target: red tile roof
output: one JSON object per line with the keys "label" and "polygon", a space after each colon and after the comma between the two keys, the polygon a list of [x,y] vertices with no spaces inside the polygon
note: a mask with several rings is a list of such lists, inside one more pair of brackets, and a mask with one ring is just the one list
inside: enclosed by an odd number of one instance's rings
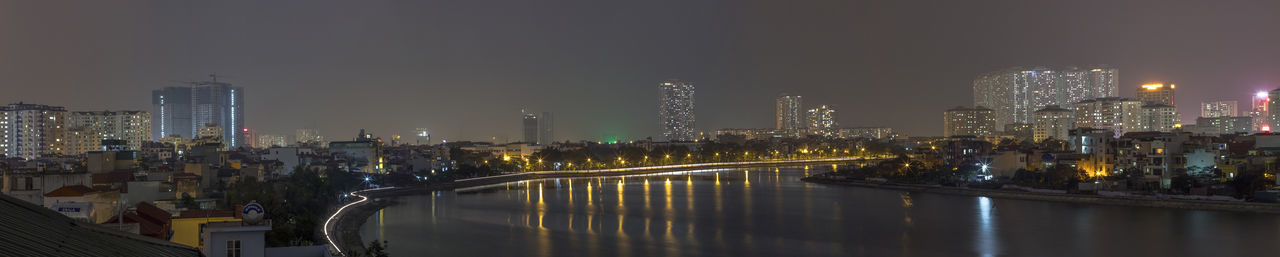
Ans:
{"label": "red tile roof", "polygon": [[83,185],[74,185],[70,186],[65,186],[52,191],[43,195],[46,197],[78,197],[94,191],[93,189]]}

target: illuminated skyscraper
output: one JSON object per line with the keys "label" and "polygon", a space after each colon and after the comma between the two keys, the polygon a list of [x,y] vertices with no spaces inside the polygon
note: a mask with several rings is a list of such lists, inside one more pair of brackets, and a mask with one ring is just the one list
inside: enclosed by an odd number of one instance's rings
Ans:
{"label": "illuminated skyscraper", "polygon": [[1143,85],[1137,89],[1137,100],[1141,101],[1145,104],[1162,104],[1171,106],[1175,106],[1174,101],[1174,92],[1176,86],[1172,84],[1166,85],[1162,83],[1151,83]]}
{"label": "illuminated skyscraper", "polygon": [[838,128],[838,123],[836,120],[837,109],[833,106],[829,105],[821,105],[816,108],[808,110],[808,127],[815,130],[832,129]]}
{"label": "illuminated skyscraper", "polygon": [[1082,69],[1073,67],[1060,70],[1043,67],[1015,67],[983,74],[974,80],[974,105],[992,109],[996,118],[997,126],[1014,123],[1031,123],[1033,112],[1051,105],[1057,105],[1064,108],[1074,108],[1075,103],[1091,99],[1117,96],[1117,84],[1118,70],[1104,66],[1093,66]]}
{"label": "illuminated skyscraper", "polygon": [[1221,117],[1233,117],[1238,116],[1237,101],[1211,101],[1209,102],[1202,102],[1201,115],[1200,117],[1212,118]]}
{"label": "illuminated skyscraper", "polygon": [[1261,131],[1270,131],[1272,130],[1271,126],[1275,125],[1276,123],[1280,123],[1280,111],[1268,111],[1270,110],[1280,110],[1280,101],[1280,89],[1276,89],[1268,92],[1268,99],[1266,100],[1268,123],[1267,125],[1262,127]]}
{"label": "illuminated skyscraper", "polygon": [[28,159],[34,159],[46,155],[58,154],[64,152],[62,140],[67,132],[66,122],[67,112],[64,107],[18,103],[0,107],[0,133],[3,137],[0,141],[0,152],[9,157],[16,157]]}
{"label": "illuminated skyscraper", "polygon": [[[223,141],[231,148],[247,145],[244,139],[244,89],[240,87],[233,87],[230,83],[220,82],[215,81],[201,82],[194,83],[191,91],[192,117],[192,127],[197,128],[211,125],[221,127]],[[192,134],[199,134],[199,131],[193,131]]]}
{"label": "illuminated skyscraper", "polygon": [[787,94],[783,93],[776,100],[776,128],[780,130],[793,130],[808,127],[805,123],[806,120],[803,111],[803,102],[801,96]]}
{"label": "illuminated skyscraper", "polygon": [[177,135],[186,138],[194,138],[196,128],[200,125],[194,123],[192,119],[192,104],[191,102],[192,92],[190,87],[167,87],[162,89],[152,91],[152,109],[150,113],[153,126],[151,130],[153,139],[157,139],[167,137],[173,135]]}
{"label": "illuminated skyscraper", "polygon": [[1254,131],[1270,131],[1270,118],[1269,107],[1271,98],[1269,96],[1268,92],[1256,92],[1252,99],[1252,109],[1249,114],[1252,119],[1252,125],[1251,129]]}
{"label": "illuminated skyscraper", "polygon": [[535,114],[531,113],[523,113],[522,123],[523,125],[523,141],[521,142],[532,144],[538,144],[538,136],[539,132],[538,127],[538,122],[539,118]]}
{"label": "illuminated skyscraper", "polygon": [[426,128],[417,128],[415,131],[416,145],[429,145],[430,143],[430,134],[428,129]]}
{"label": "illuminated skyscraper", "polygon": [[944,136],[977,136],[981,137],[994,135],[996,131],[995,119],[993,110],[983,107],[976,107],[972,108],[964,107],[955,107],[944,112]]}
{"label": "illuminated skyscraper", "polygon": [[669,141],[692,141],[697,139],[695,129],[695,90],[692,84],[673,79],[660,83],[659,88],[659,122],[663,130],[663,136]]}

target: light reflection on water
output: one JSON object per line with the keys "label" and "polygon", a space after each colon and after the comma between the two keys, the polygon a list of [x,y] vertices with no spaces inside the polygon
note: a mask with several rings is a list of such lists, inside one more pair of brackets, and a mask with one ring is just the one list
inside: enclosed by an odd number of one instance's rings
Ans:
{"label": "light reflection on water", "polygon": [[[568,179],[520,182],[464,192],[448,192],[397,198],[400,203],[377,213],[361,230],[365,241],[387,240],[392,256],[442,255],[447,256],[919,256],[1018,256],[1035,255],[1092,256],[1209,255],[1216,256],[1271,255],[1270,246],[1280,243],[1280,219],[1273,215],[1264,215],[1036,202],[818,185],[798,181],[807,168],[726,170],[617,178]],[[651,183],[660,183],[661,188],[653,191]]]}

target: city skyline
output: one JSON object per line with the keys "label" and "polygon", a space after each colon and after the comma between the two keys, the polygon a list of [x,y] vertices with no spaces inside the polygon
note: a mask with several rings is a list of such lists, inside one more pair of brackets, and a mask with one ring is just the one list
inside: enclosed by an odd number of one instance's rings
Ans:
{"label": "city skyline", "polygon": [[[647,16],[674,3],[660,2],[635,3],[616,15],[601,15],[617,6],[598,4],[551,10],[511,13],[500,22],[442,25],[462,18],[448,13],[485,8],[474,2],[432,8],[414,3],[348,6],[341,3],[321,3],[305,7],[266,2],[248,9],[243,3],[200,3],[184,6],[137,6],[131,3],[6,3],[6,10],[18,10],[0,17],[0,30],[19,40],[0,44],[0,56],[24,65],[0,69],[16,90],[0,96],[2,103],[24,102],[63,106],[73,110],[150,110],[146,91],[182,84],[173,82],[218,73],[257,96],[247,99],[246,127],[265,133],[287,134],[299,128],[315,128],[327,137],[343,138],[362,127],[378,135],[407,134],[420,127],[431,128],[438,139],[458,140],[519,139],[509,120],[495,118],[521,106],[558,113],[559,139],[583,139],[660,137],[650,99],[656,98],[649,85],[674,76],[700,85],[700,131],[734,127],[766,127],[772,123],[771,106],[759,106],[783,90],[850,110],[871,110],[893,105],[902,113],[840,112],[842,126],[891,126],[908,135],[938,135],[938,119],[899,119],[901,115],[935,117],[937,110],[969,104],[970,82],[984,72],[1012,66],[1050,66],[1103,63],[1122,70],[1118,79],[1119,97],[1129,97],[1138,86],[1151,81],[1177,81],[1180,104],[1222,99],[1249,102],[1249,93],[1280,88],[1280,66],[1269,61],[1280,57],[1270,46],[1280,43],[1280,36],[1257,32],[1278,21],[1263,10],[1275,10],[1275,3],[1239,4],[1226,10],[1204,10],[1192,2],[1175,2],[1153,7],[1137,3],[1116,3],[1105,10],[1089,10],[1091,20],[1073,20],[1073,27],[1096,27],[1100,30],[1030,30],[1058,24],[1057,19],[1031,18],[1018,12],[994,13],[992,7],[1031,8],[1003,2],[954,3],[920,6],[898,3],[860,4],[846,3],[806,3],[781,13],[768,12],[782,3],[748,2],[728,11],[713,3],[680,4],[688,12],[705,14],[656,19]],[[974,35],[948,45],[923,45],[926,33],[962,33]],[[1079,13],[1088,4],[1046,3],[1050,18]],[[529,29],[558,36],[541,43],[499,36]],[[441,107],[477,99],[494,100],[464,116]],[[335,7],[354,10],[365,21],[329,20],[325,9]],[[899,23],[906,34],[846,23]],[[95,20],[93,24],[57,22],[49,12]],[[582,15],[584,20],[617,17],[595,26],[555,18]],[[1195,119],[1199,106],[1178,104],[1184,123]],[[686,38],[692,45],[674,42],[636,44],[646,38]],[[853,46],[844,51],[798,43],[816,39],[827,44]],[[509,26],[511,20],[543,20],[550,26]],[[367,52],[331,56],[322,54],[354,46]],[[334,105],[353,99],[382,99],[369,105]],[[589,58],[605,52],[625,55],[612,61]],[[269,22],[286,10],[297,18],[286,22]],[[181,28],[160,25],[122,28],[144,21],[149,24],[183,23]],[[358,115],[387,111],[399,120]],[[922,21],[902,20],[920,12],[933,14]],[[453,43],[442,43],[427,34],[453,36]],[[538,101],[566,95],[582,101]],[[999,31],[1025,31],[1031,34],[1014,38]],[[1249,38],[1241,43],[1219,43],[1220,38]],[[558,66],[519,60],[561,60]],[[323,34],[311,29],[315,24],[335,28]],[[846,31],[865,36],[833,36],[829,31]],[[220,10],[254,10],[227,17]],[[1178,13],[1149,23],[1155,13]],[[814,26],[814,31],[785,30],[794,26]],[[62,37],[47,37],[45,30],[60,30]],[[90,43],[86,49],[58,42]],[[400,9],[426,15],[396,15]],[[40,24],[44,27],[20,27],[13,24]],[[903,99],[921,100],[916,104],[902,104]],[[494,95],[495,91],[512,92],[512,96]],[[494,72],[508,75],[502,77],[482,76]],[[913,76],[927,70],[933,76]],[[1026,23],[1004,23],[1011,18]]]}

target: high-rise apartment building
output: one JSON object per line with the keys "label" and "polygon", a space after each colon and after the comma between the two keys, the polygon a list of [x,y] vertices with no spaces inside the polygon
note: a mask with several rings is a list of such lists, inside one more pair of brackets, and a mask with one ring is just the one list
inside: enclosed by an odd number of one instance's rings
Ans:
{"label": "high-rise apartment building", "polygon": [[259,134],[254,137],[256,137],[256,141],[254,145],[257,148],[262,148],[281,147],[289,145],[287,139],[285,135],[263,134]]}
{"label": "high-rise apartment building", "polygon": [[1201,117],[1213,118],[1218,117],[1233,117],[1238,116],[1237,101],[1226,100],[1222,101],[1214,101],[1202,102],[1201,107]]}
{"label": "high-rise apartment building", "polygon": [[306,128],[297,129],[295,134],[297,142],[303,144],[308,144],[323,145],[324,138],[320,135],[316,129]]}
{"label": "high-rise apartment building", "polygon": [[1200,117],[1196,119],[1196,126],[1199,132],[1211,135],[1246,133],[1254,130],[1252,125],[1253,117],[1243,116],[1237,117]]}
{"label": "high-rise apartment building", "polygon": [[1065,69],[1053,69],[1045,67],[1015,67],[983,74],[974,80],[974,105],[990,108],[995,112],[997,126],[1015,123],[1030,123],[1033,112],[1054,104],[1066,108],[1073,108],[1075,103],[1091,99],[1117,96],[1117,87],[1118,69],[1102,66],[1093,66],[1083,68],[1069,67]]}
{"label": "high-rise apartment building", "polygon": [[150,113],[152,122],[151,136],[156,139],[176,135],[186,138],[194,138],[197,126],[192,119],[191,87],[167,87],[162,89],[152,91],[152,109]]}
{"label": "high-rise apartment building", "polygon": [[415,133],[416,145],[429,145],[430,143],[430,133],[428,129],[426,128],[416,128]]}
{"label": "high-rise apartment building", "polygon": [[1143,105],[1141,101],[1124,98],[1108,97],[1082,101],[1076,104],[1074,117],[1075,123],[1075,127],[1080,128],[1106,129],[1112,131],[1114,136],[1118,137],[1127,132],[1142,131],[1142,123]]}
{"label": "high-rise apartment building", "polygon": [[153,140],[151,113],[144,111],[78,111],[71,113],[68,126],[72,128],[84,128],[93,133],[97,133],[102,140],[123,140],[127,142],[127,150],[142,151],[142,144]]}
{"label": "high-rise apartment building", "polygon": [[0,133],[4,134],[0,142],[0,151],[8,157],[16,157],[28,159],[34,159],[46,155],[60,154],[64,152],[62,139],[67,131],[67,112],[64,107],[33,104],[18,103],[0,107]]}
{"label": "high-rise apartment building", "polygon": [[659,122],[663,130],[663,136],[669,141],[693,141],[697,139],[697,134],[695,131],[695,88],[691,83],[683,82],[676,80],[669,80],[659,84]]}
{"label": "high-rise apartment building", "polygon": [[102,151],[102,137],[97,131],[84,127],[73,127],[68,129],[62,141],[63,143],[63,150],[61,154],[66,155],[80,155],[92,151]]}
{"label": "high-rise apartment building", "polygon": [[[246,144],[244,136],[244,89],[240,87],[234,87],[229,83],[213,81],[195,83],[191,90],[192,120],[192,126],[198,128],[202,126],[216,126],[221,127],[222,139],[229,148],[235,148]],[[194,135],[200,131],[193,131]]]}
{"label": "high-rise apartment building", "polygon": [[1142,107],[1142,118],[1141,123],[1142,131],[1148,131],[1171,132],[1180,125],[1180,119],[1174,106],[1163,104],[1147,104]]}
{"label": "high-rise apartment building", "polygon": [[809,127],[805,124],[806,120],[803,111],[803,104],[802,97],[797,95],[790,95],[785,93],[778,96],[775,103],[776,115],[776,128],[780,130],[791,130]]}
{"label": "high-rise apartment building", "polygon": [[1074,111],[1054,105],[1035,111],[1032,125],[1033,135],[1033,141],[1038,142],[1051,138],[1058,140],[1069,140],[1069,131],[1074,128]]}
{"label": "high-rise apartment building", "polygon": [[[1266,109],[1268,110],[1267,117],[1268,123],[1259,130],[1264,131],[1271,131],[1276,123],[1280,123],[1280,102],[1280,89],[1276,89],[1268,92],[1268,98],[1266,101]],[[1278,110],[1276,111],[1269,111],[1271,110]]]}
{"label": "high-rise apartment building", "polygon": [[827,105],[822,105],[808,110],[807,127],[811,129],[816,129],[820,130],[825,129],[834,129],[838,128],[838,123],[836,119],[837,110],[835,106]]}
{"label": "high-rise apartment building", "polygon": [[538,144],[551,144],[555,142],[554,133],[554,115],[550,112],[542,112],[538,120],[539,122],[539,137]]}
{"label": "high-rise apartment building", "polygon": [[522,118],[523,130],[523,141],[521,142],[532,144],[538,144],[538,136],[539,132],[538,127],[538,118],[536,114],[530,113],[524,113]]}
{"label": "high-rise apartment building", "polygon": [[1269,131],[1270,123],[1270,116],[1269,107],[1271,98],[1269,96],[1268,92],[1262,91],[1264,92],[1258,92],[1252,97],[1251,106],[1252,109],[1249,115],[1252,119],[1252,131],[1262,131],[1266,130]]}
{"label": "high-rise apartment building", "polygon": [[965,107],[955,107],[944,112],[944,136],[990,136],[995,134],[996,130],[996,123],[993,110],[983,107],[975,107],[971,108]]}
{"label": "high-rise apartment building", "polygon": [[1172,84],[1166,85],[1162,83],[1151,83],[1143,85],[1137,89],[1137,100],[1141,101],[1145,104],[1160,104],[1172,106],[1175,106],[1174,101],[1174,92],[1176,86]]}

